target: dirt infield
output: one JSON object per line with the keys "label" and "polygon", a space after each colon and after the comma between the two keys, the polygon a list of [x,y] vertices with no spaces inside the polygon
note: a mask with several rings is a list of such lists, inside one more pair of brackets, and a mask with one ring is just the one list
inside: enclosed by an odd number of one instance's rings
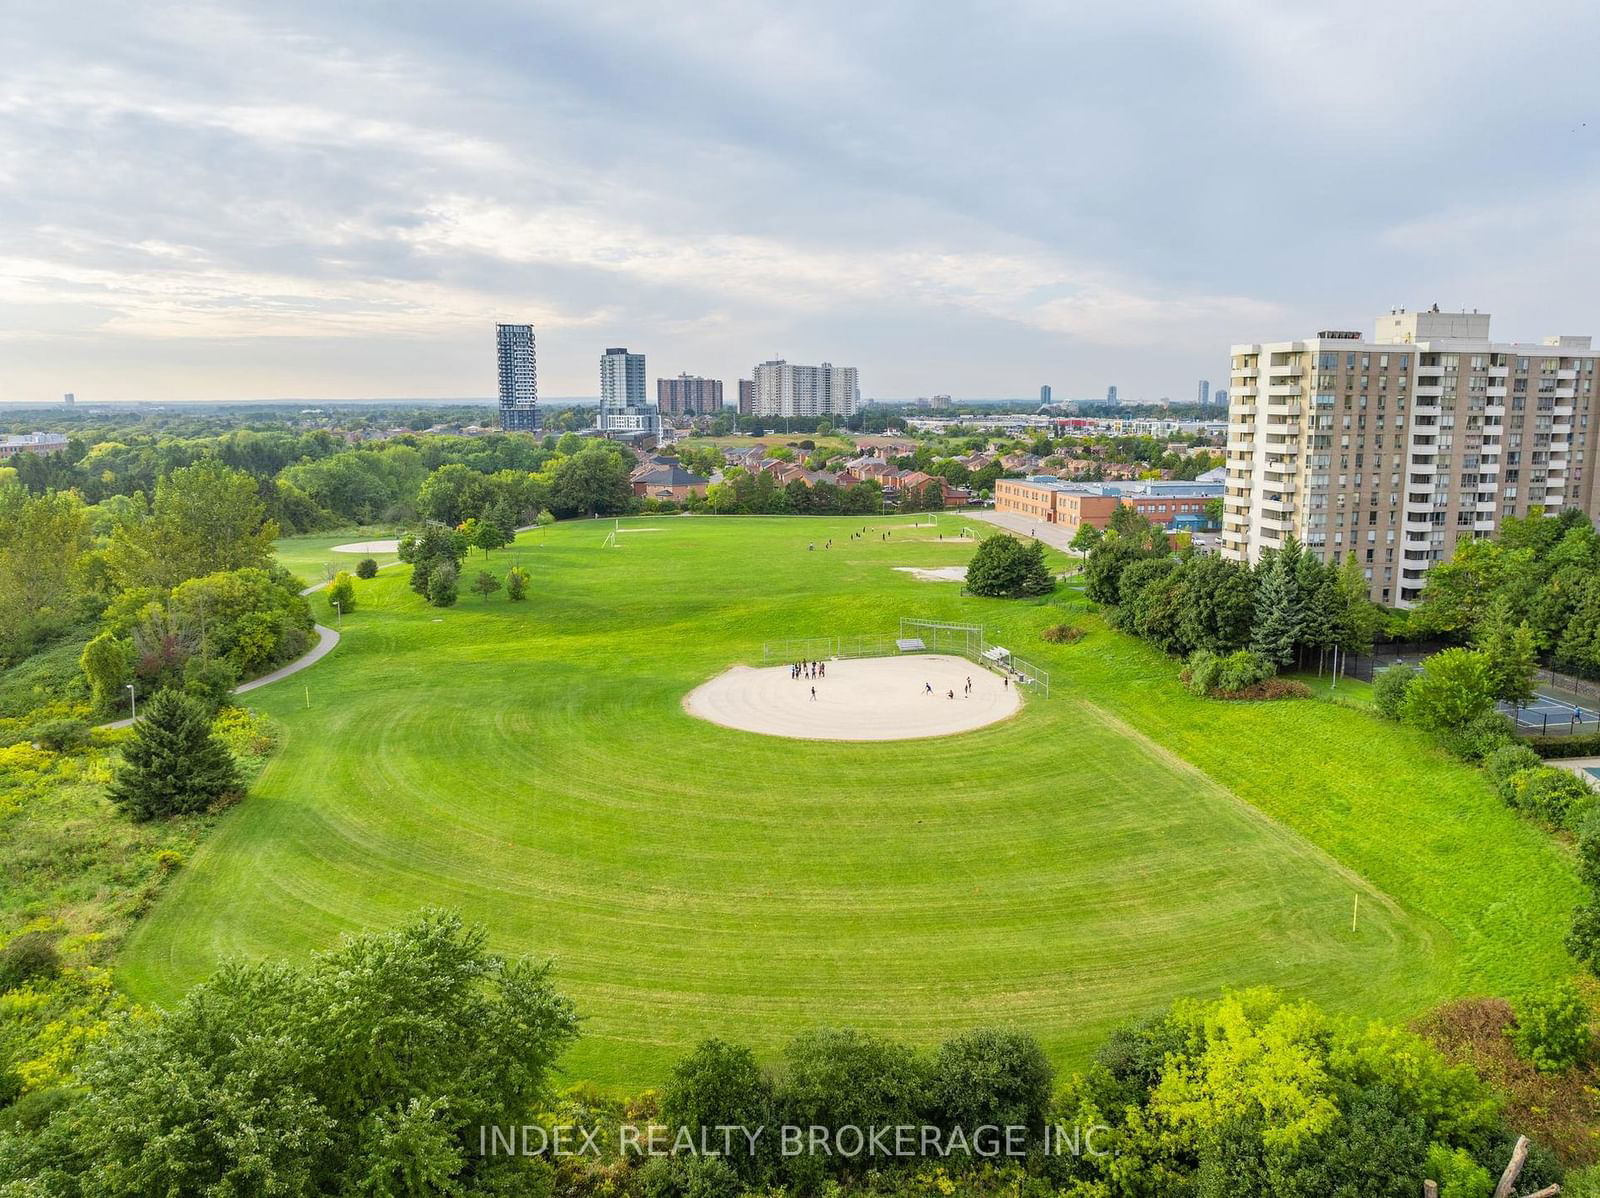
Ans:
{"label": "dirt infield", "polygon": [[[735,666],[687,694],[683,706],[692,715],[731,728],[790,738],[859,741],[897,740],[949,735],[978,728],[1011,717],[1022,703],[1015,685],[1007,687],[1002,678],[960,657],[910,653],[904,656],[826,662],[826,677],[793,679],[789,666],[758,668]],[[968,678],[973,685],[969,696],[965,689]]]}

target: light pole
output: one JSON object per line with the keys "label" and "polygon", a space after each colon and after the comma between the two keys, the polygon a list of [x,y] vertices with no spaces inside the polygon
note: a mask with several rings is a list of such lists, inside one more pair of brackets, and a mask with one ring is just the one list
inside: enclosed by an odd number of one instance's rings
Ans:
{"label": "light pole", "polygon": [[338,600],[333,600],[332,602],[335,607],[337,613],[338,627],[342,630],[342,603]]}
{"label": "light pole", "polygon": [[137,717],[136,694],[134,684],[126,684],[126,689],[129,690],[131,711],[130,722],[135,721]]}

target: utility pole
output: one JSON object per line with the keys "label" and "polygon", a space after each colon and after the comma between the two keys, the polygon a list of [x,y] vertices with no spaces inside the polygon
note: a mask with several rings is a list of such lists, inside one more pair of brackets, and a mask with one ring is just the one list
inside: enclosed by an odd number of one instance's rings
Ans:
{"label": "utility pole", "polygon": [[130,722],[137,720],[136,693],[134,684],[127,684],[126,687],[130,695],[131,714],[130,718]]}

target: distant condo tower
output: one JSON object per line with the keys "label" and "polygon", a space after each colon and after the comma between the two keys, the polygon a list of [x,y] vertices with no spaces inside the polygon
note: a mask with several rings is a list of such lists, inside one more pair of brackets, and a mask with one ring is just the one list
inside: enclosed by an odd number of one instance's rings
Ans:
{"label": "distant condo tower", "polygon": [[1041,405],[1049,405],[1052,401],[1052,387],[1047,384],[1040,387],[1040,401]]}
{"label": "distant condo tower", "polygon": [[754,367],[752,397],[753,415],[784,418],[824,416],[847,417],[855,413],[860,404],[857,369],[852,367],[836,367],[826,362],[818,366],[795,365],[782,360],[770,360]]}
{"label": "distant condo tower", "polygon": [[631,353],[624,347],[606,348],[600,360],[600,404],[598,427],[601,432],[609,434],[643,433],[654,434],[660,431],[660,416],[658,408],[646,400],[646,360],[644,354]]}
{"label": "distant condo tower", "polygon": [[1198,381],[1197,394],[1197,401],[1200,406],[1207,406],[1210,402],[1210,384],[1209,380],[1202,379]]}
{"label": "distant condo tower", "polygon": [[496,324],[500,428],[504,431],[535,432],[540,426],[537,395],[535,336],[532,324]]}
{"label": "distant condo tower", "polygon": [[1108,386],[1106,401],[1107,405],[1118,405],[1118,390],[1117,386],[1113,384]]}

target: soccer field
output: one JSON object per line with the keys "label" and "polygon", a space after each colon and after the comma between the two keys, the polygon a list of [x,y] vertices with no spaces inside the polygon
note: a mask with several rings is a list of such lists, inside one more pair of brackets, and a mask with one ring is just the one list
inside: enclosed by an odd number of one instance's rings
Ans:
{"label": "soccer field", "polygon": [[[894,567],[962,565],[974,545],[880,520],[656,517],[620,525],[660,530],[601,549],[611,521],[562,523],[488,559],[501,576],[515,556],[533,576],[528,603],[464,594],[457,608],[431,609],[407,589],[404,567],[361,583],[338,650],[311,670],[248,697],[284,725],[284,745],[248,800],[230,813],[127,941],[118,976],[137,998],[168,1003],[230,956],[301,955],[357,929],[395,924],[424,903],[451,906],[486,924],[498,949],[550,957],[587,1020],[569,1075],[627,1089],[658,1083],[674,1058],[704,1035],[741,1039],[768,1053],[806,1025],[852,1024],[927,1043],[973,1024],[1012,1022],[1036,1033],[1059,1063],[1078,1062],[1111,1026],[1186,994],[1266,982],[1353,1012],[1403,1016],[1457,992],[1515,993],[1566,972],[1560,940],[1578,889],[1570,863],[1543,833],[1506,812],[1476,772],[1446,760],[1412,733],[1328,703],[1223,704],[1187,697],[1172,662],[1098,624],[1070,591],[1043,605],[962,598],[958,582],[924,582]],[[1050,669],[1053,692],[1000,723],[946,738],[871,743],[785,739],[720,727],[683,711],[685,694],[737,663],[760,665],[762,641],[784,636],[892,633],[900,616],[985,623],[993,639]],[[1075,646],[1044,645],[1037,632],[1066,618],[1092,630]],[[464,566],[463,584],[484,564],[478,552]]]}

